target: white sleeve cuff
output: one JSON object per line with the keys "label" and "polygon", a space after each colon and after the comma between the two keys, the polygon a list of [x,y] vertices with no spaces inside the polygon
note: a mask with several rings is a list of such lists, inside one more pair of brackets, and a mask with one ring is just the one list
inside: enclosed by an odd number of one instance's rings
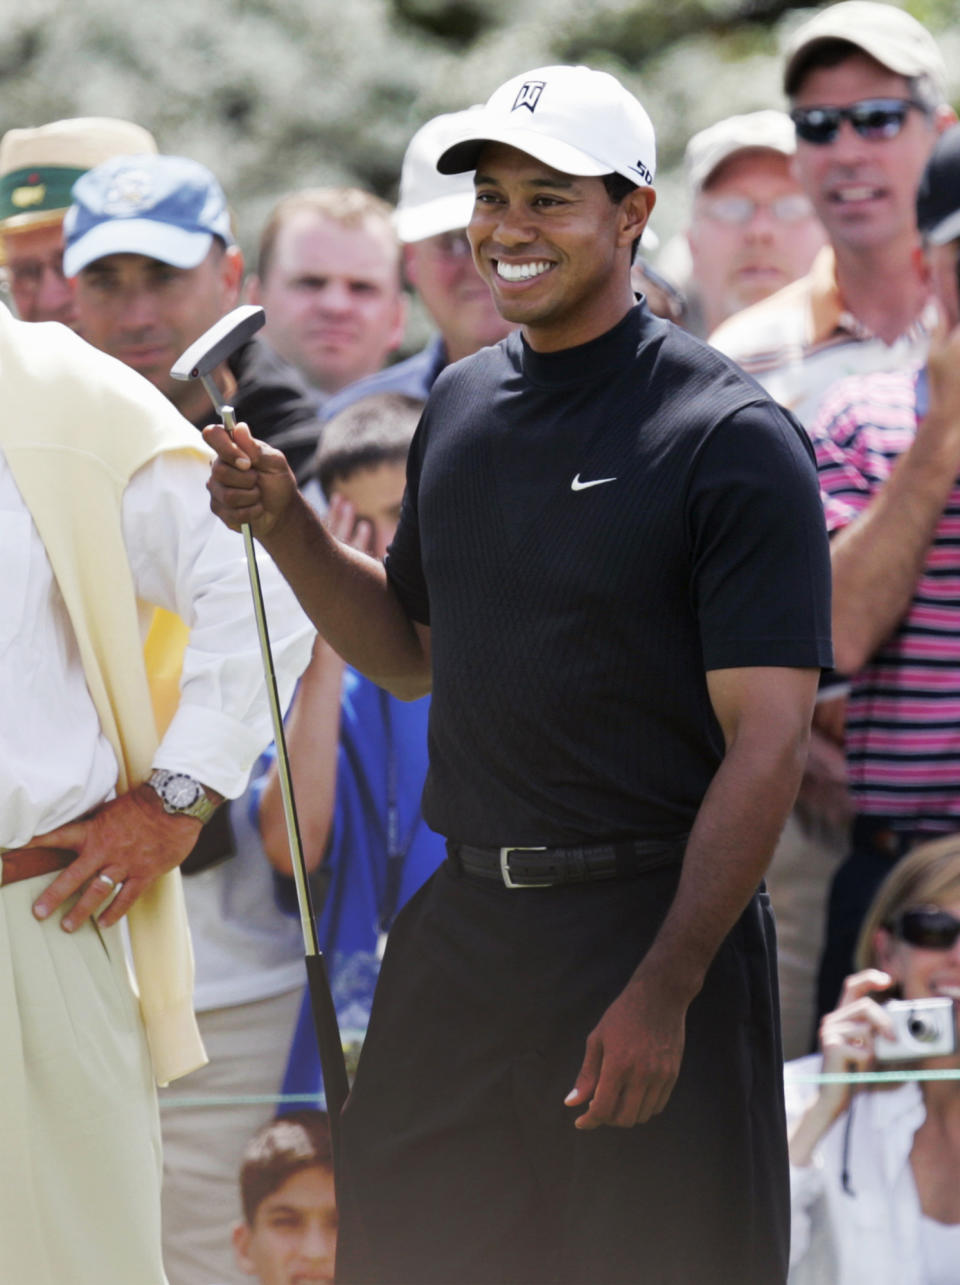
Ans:
{"label": "white sleeve cuff", "polygon": [[217,710],[182,702],[154,756],[153,767],[186,773],[228,798],[238,798],[246,788],[251,767],[265,747],[263,727],[249,726]]}

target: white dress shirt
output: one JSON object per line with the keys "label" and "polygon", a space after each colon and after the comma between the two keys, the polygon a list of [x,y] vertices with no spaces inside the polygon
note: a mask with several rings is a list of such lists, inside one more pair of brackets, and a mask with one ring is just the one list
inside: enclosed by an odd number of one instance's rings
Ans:
{"label": "white dress shirt", "polygon": [[[241,794],[256,756],[273,738],[242,538],[211,515],[205,484],[209,469],[203,460],[180,453],[163,453],[141,468],[129,482],[123,497],[123,530],[136,592],[142,601],[141,632],[145,638],[155,605],[175,611],[191,628],[184,660],[180,706],[154,757],[154,766],[188,773],[229,798]],[[88,691],[72,626],[39,536],[1,451],[0,456],[0,847],[16,847],[80,815],[112,795],[118,767]],[[290,700],[294,682],[309,660],[314,630],[267,555],[257,552],[282,705]]]}

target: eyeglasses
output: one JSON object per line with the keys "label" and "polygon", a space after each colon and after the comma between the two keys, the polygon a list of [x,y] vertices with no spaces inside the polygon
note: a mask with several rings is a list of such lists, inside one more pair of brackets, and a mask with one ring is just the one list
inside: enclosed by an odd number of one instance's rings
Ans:
{"label": "eyeglasses", "polygon": [[948,950],[953,948],[960,936],[960,920],[948,912],[935,906],[924,906],[905,909],[889,926],[896,937],[910,945],[930,950]]}
{"label": "eyeglasses", "polygon": [[51,273],[60,284],[65,280],[62,269],[62,254],[58,251],[55,256],[46,261],[30,259],[8,264],[7,269],[8,278],[13,286],[22,293],[37,294],[47,273]]}
{"label": "eyeglasses", "polygon": [[707,217],[730,226],[744,226],[751,222],[760,210],[766,210],[777,222],[794,223],[813,215],[813,205],[803,193],[786,194],[766,204],[741,195],[719,196],[705,199],[702,208]]}
{"label": "eyeglasses", "polygon": [[793,109],[790,114],[800,139],[813,145],[826,145],[834,141],[844,120],[848,121],[859,136],[872,141],[892,138],[899,134],[912,108],[926,113],[926,108],[912,100],[891,98],[864,99],[847,107],[822,106]]}

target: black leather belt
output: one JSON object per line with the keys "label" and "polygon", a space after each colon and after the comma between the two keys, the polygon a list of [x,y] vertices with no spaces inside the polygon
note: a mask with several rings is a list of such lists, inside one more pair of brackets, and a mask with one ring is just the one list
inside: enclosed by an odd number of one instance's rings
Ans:
{"label": "black leather belt", "polygon": [[456,867],[468,875],[496,881],[511,889],[546,887],[603,880],[631,878],[666,865],[681,863],[687,838],[672,840],[630,840],[609,844],[572,847],[533,847],[511,846],[496,848],[481,847],[448,841],[447,846],[449,857]]}
{"label": "black leather belt", "polygon": [[77,854],[72,850],[33,846],[16,849],[4,850],[0,849],[0,886],[6,886],[30,878],[58,872],[75,859]]}
{"label": "black leather belt", "polygon": [[897,861],[914,847],[923,842],[946,836],[950,831],[922,831],[906,828],[910,823],[911,818],[898,818],[859,813],[854,819],[852,829],[852,846],[854,850],[865,849],[891,861]]}

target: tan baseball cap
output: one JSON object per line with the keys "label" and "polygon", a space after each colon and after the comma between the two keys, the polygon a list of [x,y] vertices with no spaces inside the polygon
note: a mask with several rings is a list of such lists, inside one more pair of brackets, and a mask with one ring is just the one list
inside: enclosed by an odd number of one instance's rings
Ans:
{"label": "tan baseball cap", "polygon": [[792,120],[783,112],[772,110],[761,110],[755,112],[726,118],[695,134],[689,141],[686,148],[684,162],[690,188],[694,194],[702,190],[723,163],[738,153],[758,150],[775,152],[790,158],[796,151],[795,129]]}
{"label": "tan baseball cap", "polygon": [[60,222],[71,203],[71,190],[76,180],[93,167],[117,155],[157,153],[157,146],[152,134],[135,123],[113,118],[85,117],[61,120],[37,127],[10,129],[0,141],[0,264],[3,260],[3,233]]}
{"label": "tan baseball cap", "polygon": [[942,93],[946,87],[946,70],[944,60],[936,42],[930,32],[908,13],[892,4],[877,3],[872,0],[846,0],[842,3],[829,5],[796,30],[785,46],[784,90],[789,98],[797,90],[799,77],[812,45],[829,40],[841,40],[853,45],[894,73],[907,77],[928,75]]}

